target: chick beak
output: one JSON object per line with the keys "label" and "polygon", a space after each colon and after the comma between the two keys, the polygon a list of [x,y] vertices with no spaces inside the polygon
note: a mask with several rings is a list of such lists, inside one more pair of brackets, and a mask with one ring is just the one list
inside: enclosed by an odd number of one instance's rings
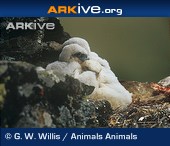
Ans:
{"label": "chick beak", "polygon": [[89,59],[86,54],[83,54],[78,58],[83,62],[87,60],[89,60]]}

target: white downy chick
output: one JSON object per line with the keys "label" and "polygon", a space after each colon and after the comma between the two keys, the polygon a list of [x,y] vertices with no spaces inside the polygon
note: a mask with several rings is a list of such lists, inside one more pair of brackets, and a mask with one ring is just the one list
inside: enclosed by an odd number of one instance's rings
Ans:
{"label": "white downy chick", "polygon": [[59,56],[59,61],[56,61],[47,65],[46,70],[53,70],[53,71],[57,76],[61,77],[65,77],[67,75],[74,77],[82,72],[81,66],[80,64],[81,60],[82,62],[87,59],[87,54],[86,50],[85,50],[80,46],[76,44],[70,44],[72,45],[65,46]]}
{"label": "white downy chick", "polygon": [[84,68],[82,64],[84,64],[82,63],[88,59],[87,54],[88,54],[86,50],[77,44],[71,44],[64,46],[64,47],[60,55],[59,56],[59,61],[54,62],[48,65],[47,64],[46,70],[53,70],[54,74],[55,74],[59,77],[63,79],[64,79],[66,75],[68,75],[74,77],[74,78],[79,80],[83,83],[87,85],[96,87],[97,84],[96,77],[95,73],[91,71],[84,71],[83,68]]}
{"label": "white downy chick", "polygon": [[[79,39],[76,41],[74,40],[76,43],[65,45],[59,57],[59,61],[54,62],[50,64],[46,67],[46,70],[53,70],[54,73],[58,76],[62,76],[67,74],[70,75],[84,83],[91,86],[95,86],[95,90],[89,97],[93,99],[100,100],[108,100],[111,104],[113,108],[119,108],[117,107],[123,108],[130,104],[132,100],[131,98],[131,94],[121,85],[112,71],[108,67],[106,67],[110,65],[106,62],[95,53],[93,52],[88,52],[87,50],[91,51],[90,50],[88,43],[84,43],[87,45],[83,45],[87,48],[86,49],[81,46],[80,47],[81,43],[79,43]],[[87,60],[87,57],[89,53],[89,56],[90,60]],[[83,70],[84,66],[86,67],[86,71]],[[98,77],[95,75],[98,74]]]}
{"label": "white downy chick", "polygon": [[[132,94],[127,91],[119,82],[117,78],[113,72],[110,69],[109,63],[104,59],[100,58],[95,52],[91,52],[90,49],[88,42],[81,38],[75,37],[66,41],[63,45],[66,46],[70,44],[77,44],[81,46],[88,52],[90,60],[84,62],[84,66],[86,66],[87,70],[94,71],[92,72],[98,73],[98,77],[96,77],[97,81],[97,85],[94,92],[89,96],[90,98],[98,100],[104,100],[104,99],[108,100],[111,104],[113,108],[123,108],[130,104],[132,101]],[[98,69],[98,65],[96,65],[96,61],[97,62],[102,66],[100,67],[102,68]]]}

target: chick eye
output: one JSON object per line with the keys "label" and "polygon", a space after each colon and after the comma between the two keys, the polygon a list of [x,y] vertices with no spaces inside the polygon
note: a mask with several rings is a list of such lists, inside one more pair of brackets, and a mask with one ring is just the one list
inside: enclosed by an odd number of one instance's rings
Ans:
{"label": "chick eye", "polygon": [[80,57],[84,54],[81,54],[80,52],[75,54],[74,55],[74,56],[79,57]]}

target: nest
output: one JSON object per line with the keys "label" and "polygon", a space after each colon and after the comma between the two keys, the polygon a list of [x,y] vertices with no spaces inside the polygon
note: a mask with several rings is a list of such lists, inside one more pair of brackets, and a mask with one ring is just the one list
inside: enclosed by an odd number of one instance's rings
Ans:
{"label": "nest", "polygon": [[[156,91],[156,90],[152,88],[152,83],[145,83],[131,82],[127,83],[126,81],[125,85],[133,94],[133,103],[126,109],[122,111],[116,110],[109,119],[108,122],[109,127],[124,128],[165,128],[170,127],[170,95],[166,93],[162,93],[161,91]],[[134,85],[136,86],[132,86],[132,84]],[[134,87],[136,88],[131,88]]]}

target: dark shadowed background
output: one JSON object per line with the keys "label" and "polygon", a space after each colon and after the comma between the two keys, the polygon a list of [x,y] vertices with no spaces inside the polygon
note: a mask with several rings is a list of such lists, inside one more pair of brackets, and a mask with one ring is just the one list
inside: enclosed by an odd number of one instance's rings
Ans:
{"label": "dark shadowed background", "polygon": [[60,18],[61,23],[66,31],[72,36],[76,36],[81,37],[87,40],[90,44],[91,50],[97,53],[102,57],[106,59],[110,64],[112,70],[120,80],[150,81],[158,81],[166,76],[170,75],[170,18]]}

